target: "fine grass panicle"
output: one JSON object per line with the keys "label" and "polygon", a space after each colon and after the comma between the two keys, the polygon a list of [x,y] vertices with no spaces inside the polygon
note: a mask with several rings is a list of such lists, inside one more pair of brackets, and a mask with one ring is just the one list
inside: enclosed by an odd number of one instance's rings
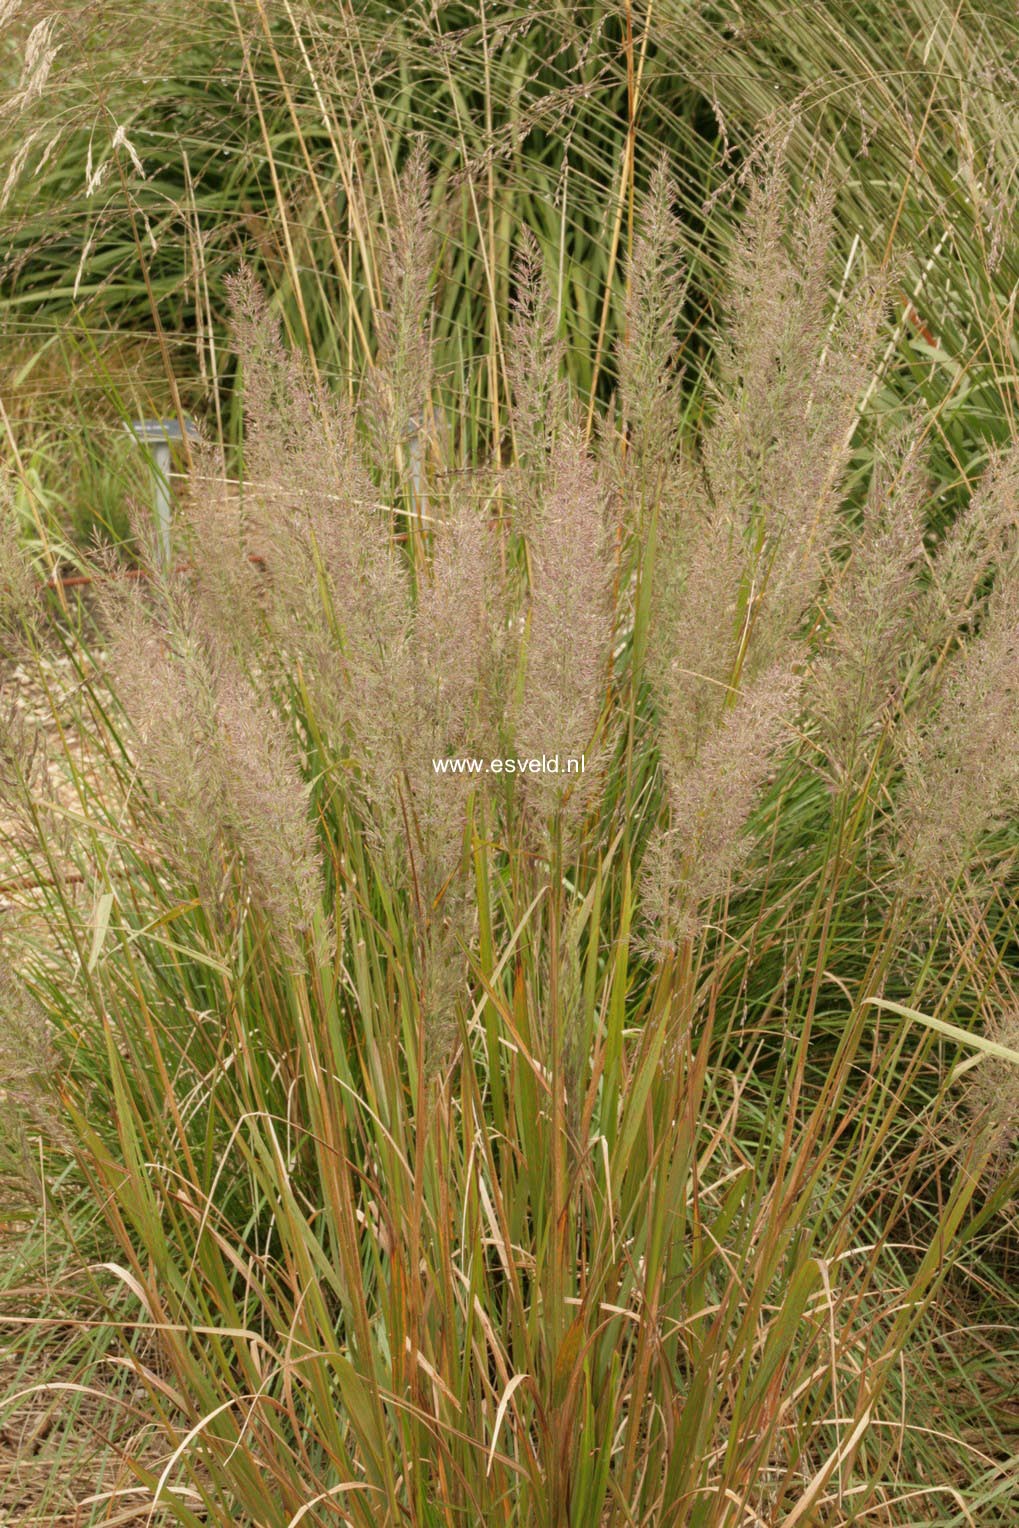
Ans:
{"label": "fine grass panicle", "polygon": [[[649,656],[661,717],[660,747],[669,804],[670,828],[652,844],[647,867],[648,908],[660,931],[695,930],[698,908],[720,892],[743,857],[743,827],[795,719],[795,702],[806,657],[804,622],[819,594],[822,561],[844,485],[858,398],[875,352],[880,305],[871,282],[860,280],[833,313],[829,302],[831,189],[824,187],[790,229],[785,225],[787,191],[777,162],[751,192],[745,233],[734,258],[732,285],[717,346],[719,374],[698,461],[675,468],[659,443],[659,490],[670,487],[655,506],[660,542]],[[645,399],[661,413],[670,394],[667,311],[675,312],[680,290],[674,267],[677,237],[670,224],[668,183],[660,176],[655,185],[646,240],[637,249],[633,272],[638,318],[632,359],[624,349],[623,374],[632,385],[643,377]],[[644,471],[649,423],[636,430],[638,471]],[[657,286],[653,273],[660,264],[668,274]]]}
{"label": "fine grass panicle", "polygon": [[672,948],[698,932],[705,907],[722,894],[746,858],[752,842],[747,830],[748,819],[779,753],[792,736],[800,679],[787,668],[775,667],[744,687],[691,761],[663,753],[667,770],[669,827],[652,841],[647,860],[646,908],[659,948]]}
{"label": "fine grass panicle", "polygon": [[429,332],[433,271],[436,257],[435,240],[429,208],[428,158],[423,143],[413,148],[394,195],[386,198],[386,238],[380,262],[379,281],[381,304],[374,315],[378,339],[376,354],[365,380],[366,413],[375,464],[383,475],[402,469],[410,479],[420,474],[424,441],[428,437],[432,386],[433,349]]}
{"label": "fine grass panicle", "polygon": [[186,595],[167,590],[160,615],[153,612],[137,588],[106,593],[110,667],[115,690],[133,727],[132,749],[144,784],[158,793],[152,825],[188,880],[193,880],[210,909],[218,905],[231,854],[243,865],[244,888],[261,904],[282,944],[311,929],[322,895],[317,847],[308,814],[307,793],[290,735],[275,709],[258,692],[234,660],[198,622],[196,607]]}
{"label": "fine grass panicle", "polygon": [[966,513],[958,516],[942,536],[931,559],[931,573],[926,600],[926,616],[921,618],[921,629],[930,645],[951,651],[954,639],[975,627],[996,570],[1003,569],[1014,552],[1019,520],[1019,449],[1014,445],[1006,451],[994,451],[973,493]]}
{"label": "fine grass panicle", "polygon": [[[524,679],[519,704],[511,720],[510,733],[516,752],[523,758],[555,757],[562,773],[543,773],[521,777],[528,796],[537,795],[538,817],[547,819],[570,801],[572,813],[588,800],[598,761],[595,756],[596,728],[604,703],[612,634],[612,599],[614,572],[606,526],[606,493],[595,464],[578,435],[567,435],[557,443],[551,456],[543,501],[533,518],[527,538],[529,597],[527,604],[523,648]],[[582,759],[585,773],[578,776],[566,773]]]}
{"label": "fine grass panicle", "polygon": [[525,232],[515,271],[516,288],[506,345],[505,370],[511,397],[510,417],[514,455],[512,477],[515,481],[515,499],[523,522],[540,498],[548,460],[575,409],[564,378],[565,345],[560,337],[553,291],[532,234]]}
{"label": "fine grass panicle", "polygon": [[999,566],[977,630],[948,663],[934,716],[915,727],[906,756],[906,779],[898,804],[896,828],[908,876],[924,898],[936,901],[968,868],[981,836],[1016,807],[1019,767],[1013,743],[1019,706],[1019,569],[1014,542],[1004,563]]}
{"label": "fine grass panicle", "polygon": [[627,266],[626,326],[617,348],[618,391],[621,425],[627,443],[625,482],[642,496],[644,515],[658,501],[673,470],[675,456],[682,444],[676,425],[684,413],[683,376],[677,365],[677,322],[687,296],[681,224],[673,211],[678,193],[669,173],[667,157],[662,158],[652,177],[642,219]]}
{"label": "fine grass panicle", "polygon": [[862,518],[848,551],[843,547],[827,569],[825,640],[811,670],[809,705],[817,726],[816,737],[836,787],[846,783],[859,790],[870,764],[875,736],[892,723],[903,701],[903,685],[919,650],[926,656],[930,633],[918,632],[919,573],[924,563],[924,506],[929,487],[923,450],[914,436],[892,442],[885,458],[875,462]]}
{"label": "fine grass panicle", "polygon": [[[1001,1179],[1014,1178],[1017,1151],[1019,1147],[1019,1071],[1015,1064],[996,1056],[986,1055],[967,1073],[962,1098],[969,1128],[981,1132],[987,1140],[991,1154],[991,1170]],[[987,1028],[987,1038],[1015,1053],[1019,1053],[1019,1017],[1013,1010],[997,1017]]]}
{"label": "fine grass panicle", "polygon": [[[932,524],[928,419],[891,436],[870,414],[885,356],[881,280],[834,258],[831,184],[793,210],[780,167],[756,184],[700,376],[679,371],[688,293],[668,172],[662,166],[621,269],[629,295],[617,396],[591,445],[535,243],[522,239],[518,315],[477,366],[493,408],[482,455],[424,417],[442,398],[431,332],[448,296],[425,210],[437,197],[417,156],[379,217],[381,344],[334,377],[296,354],[260,284],[242,274],[231,288],[246,419],[238,482],[226,481],[226,441],[206,447],[191,485],[189,568],[93,568],[103,620],[55,628],[77,683],[52,745],[74,788],[58,855],[39,825],[35,776],[13,771],[23,816],[2,832],[20,915],[4,926],[9,958],[41,1012],[54,1067],[0,1053],[11,1095],[41,1078],[50,1102],[29,1119],[43,1208],[0,1309],[21,1362],[42,1364],[60,1339],[62,1395],[95,1403],[129,1470],[75,1487],[76,1522],[174,1521],[184,1528],[490,1524],[511,1528],[737,1528],[1014,1522],[1014,1241],[1014,1104],[979,1016],[1012,1010],[1019,982],[1011,940],[1017,603],[1013,457],[958,490],[953,525]],[[943,904],[921,954],[910,937],[934,887]],[[3,1429],[48,1378],[8,1391]],[[66,1482],[58,1452],[36,1521]],[[85,770],[73,736],[86,734],[98,759]],[[977,873],[992,841],[1000,878]]]}
{"label": "fine grass panicle", "polygon": [[743,235],[735,245],[724,327],[717,346],[720,392],[702,448],[704,498],[736,526],[748,544],[740,611],[738,664],[776,662],[815,597],[823,550],[831,541],[835,513],[842,495],[859,400],[876,360],[878,326],[885,300],[881,282],[860,274],[843,285],[834,308],[826,298],[832,278],[832,187],[824,183],[796,215],[787,233],[782,224],[788,191],[777,159],[752,189]]}

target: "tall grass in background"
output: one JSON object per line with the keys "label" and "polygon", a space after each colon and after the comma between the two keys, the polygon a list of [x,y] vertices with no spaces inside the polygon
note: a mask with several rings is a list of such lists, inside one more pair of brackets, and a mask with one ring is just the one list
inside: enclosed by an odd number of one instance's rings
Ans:
{"label": "tall grass in background", "polygon": [[[405,423],[425,416],[442,354],[429,339],[442,232],[422,152],[410,158],[379,233],[378,350],[356,408],[288,344],[250,271],[229,283],[248,414],[241,499],[227,488],[221,443],[200,450],[189,517],[194,573],[100,580],[98,628],[67,639],[79,681],[65,726],[71,807],[35,776],[30,737],[6,728],[3,779],[22,906],[9,920],[4,1008],[10,1162],[40,1204],[44,1281],[7,1289],[6,1318],[20,1354],[55,1368],[6,1399],[9,1417],[38,1395],[59,1398],[57,1462],[32,1501],[39,1523],[69,1511],[71,1439],[90,1425],[108,1442],[87,1486],[86,1521],[259,1524],[697,1525],[1011,1522],[1015,1511],[1013,1379],[1016,1005],[1012,858],[1019,470],[1014,450],[996,455],[948,530],[930,535],[929,421],[868,422],[874,467],[861,476],[852,441],[882,365],[895,279],[837,258],[830,186],[792,206],[780,162],[755,178],[720,298],[703,419],[692,436],[675,337],[690,296],[677,189],[660,170],[636,212],[617,344],[617,416],[588,435],[586,399],[568,384],[555,281],[533,245],[518,264],[500,352],[512,460],[464,462],[449,430],[415,456]],[[443,773],[437,759],[585,755],[584,775]],[[7,626],[30,654],[38,639],[31,581],[7,538]],[[72,737],[93,740],[86,769]]]}

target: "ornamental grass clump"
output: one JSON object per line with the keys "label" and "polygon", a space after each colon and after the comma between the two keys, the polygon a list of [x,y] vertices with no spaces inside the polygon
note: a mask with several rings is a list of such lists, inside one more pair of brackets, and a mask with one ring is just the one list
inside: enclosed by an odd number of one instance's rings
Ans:
{"label": "ornamental grass clump", "polygon": [[[1015,728],[1012,457],[999,464],[946,532],[928,525],[924,446],[856,415],[882,363],[880,282],[838,276],[825,189],[793,215],[779,170],[755,188],[696,409],[677,365],[685,292],[669,178],[662,167],[632,256],[618,398],[596,433],[561,380],[555,304],[534,242],[524,241],[517,312],[501,339],[513,388],[485,461],[456,460],[424,345],[443,275],[428,257],[430,192],[418,158],[386,215],[385,322],[358,403],[339,400],[283,340],[268,297],[245,275],[232,286],[248,419],[239,494],[207,446],[190,513],[192,571],[133,580],[103,568],[102,635],[64,637],[81,679],[73,700],[102,765],[87,773],[61,743],[74,793],[59,858],[42,835],[7,834],[23,901],[7,924],[7,959],[47,1029],[47,1068],[9,1062],[5,1104],[41,1144],[45,1316],[11,1329],[27,1354],[55,1321],[68,1338],[67,1447],[85,1392],[136,1425],[127,1477],[93,1482],[72,1503],[84,1524],[122,1513],[199,1526],[491,1522],[516,1528],[948,1521],[960,1500],[1014,1511],[1007,1414],[984,1403],[979,1445],[927,1357],[934,1345],[965,1365],[968,1324],[1001,1331],[1008,1301],[995,1262],[1013,1247],[1015,1167],[1001,1167],[1008,1117],[976,1126],[1010,1020],[1019,987],[979,860],[1014,848],[1006,734]],[[913,938],[937,871],[944,907],[921,951]],[[26,823],[38,819],[33,777],[13,769]],[[586,757],[582,776],[530,767],[554,755]],[[27,1072],[48,1089],[50,1116],[22,1099]]]}

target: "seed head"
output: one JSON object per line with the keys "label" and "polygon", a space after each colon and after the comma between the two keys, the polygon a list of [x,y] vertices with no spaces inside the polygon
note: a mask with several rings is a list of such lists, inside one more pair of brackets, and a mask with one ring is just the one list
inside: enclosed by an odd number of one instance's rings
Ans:
{"label": "seed head", "polygon": [[555,452],[547,492],[537,511],[528,541],[531,576],[527,610],[522,699],[511,720],[514,745],[520,756],[586,757],[585,774],[571,777],[553,774],[527,775],[525,789],[540,818],[567,805],[574,820],[595,786],[593,738],[604,703],[612,632],[613,560],[607,539],[605,514],[606,492],[595,463],[577,432],[570,432]]}
{"label": "seed head", "polygon": [[918,577],[925,558],[923,537],[927,482],[922,451],[915,439],[903,438],[893,444],[886,459],[875,470],[861,525],[846,560],[830,564],[824,648],[813,665],[806,698],[835,781],[854,780],[867,765],[867,745],[884,724],[891,722],[901,698],[901,684],[917,647],[916,608],[919,595]]}
{"label": "seed head", "polygon": [[721,893],[745,861],[752,842],[747,832],[748,819],[778,755],[791,736],[800,686],[799,677],[789,669],[774,668],[741,693],[692,760],[684,753],[685,737],[677,751],[667,733],[662,736],[662,758],[666,781],[668,824],[650,844],[645,866],[645,910],[658,946],[670,947],[700,931],[706,905]]}
{"label": "seed head", "polygon": [[933,717],[920,716],[906,732],[904,780],[892,821],[896,835],[893,848],[900,867],[900,889],[934,912],[944,891],[968,865],[977,842],[1019,799],[1019,757],[1014,742],[1019,724],[1019,559],[1013,554],[1006,566],[1000,567],[979,628],[946,666],[942,695]]}

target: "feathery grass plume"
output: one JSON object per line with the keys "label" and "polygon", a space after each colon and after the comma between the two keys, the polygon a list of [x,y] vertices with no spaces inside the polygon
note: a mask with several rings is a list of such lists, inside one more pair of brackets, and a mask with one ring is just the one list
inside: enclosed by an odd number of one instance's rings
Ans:
{"label": "feathery grass plume", "polygon": [[674,491],[660,525],[660,543],[656,566],[648,666],[658,693],[663,732],[669,739],[670,758],[692,762],[700,747],[723,717],[733,676],[738,673],[742,589],[746,575],[747,553],[742,536],[724,511],[703,500],[693,468],[678,473]]}
{"label": "feathery grass plume", "polygon": [[1013,546],[999,568],[977,632],[968,638],[946,668],[941,701],[928,725],[913,724],[903,745],[904,779],[890,823],[897,838],[892,847],[900,866],[899,884],[904,893],[933,912],[945,891],[968,866],[977,841],[1019,800],[1019,753],[1014,746],[1019,723],[1019,551]]}
{"label": "feathery grass plume", "polygon": [[[791,667],[794,640],[816,591],[844,480],[858,394],[871,361],[882,305],[879,290],[863,280],[845,292],[840,312],[832,317],[828,300],[831,188],[823,188],[798,218],[788,218],[788,188],[776,158],[767,175],[753,183],[745,233],[734,256],[724,317],[717,339],[718,367],[714,411],[703,434],[700,463],[673,462],[660,518],[648,670],[658,690],[671,769],[691,766],[730,704],[731,692],[770,669]],[[667,192],[660,187],[656,238],[669,240]],[[655,368],[665,353],[665,309],[648,304],[649,313],[660,312]]]}
{"label": "feathery grass plume", "polygon": [[[27,36],[21,58],[21,76],[18,86],[7,96],[3,109],[3,115],[17,116],[42,96],[60,45],[54,36],[57,20],[56,13],[41,17],[33,26]],[[22,6],[6,4],[0,16],[0,24],[7,25],[17,19]]]}
{"label": "feathery grass plume", "polygon": [[179,519],[179,536],[192,569],[191,586],[200,623],[234,652],[241,663],[260,645],[262,658],[271,657],[260,637],[264,636],[270,593],[262,556],[252,535],[250,517],[243,513],[243,500],[229,485],[225,455],[220,445],[201,441],[192,447],[191,493]]}
{"label": "feathery grass plume", "polygon": [[[962,1105],[968,1120],[968,1127],[961,1132],[965,1137],[977,1132],[985,1139],[990,1155],[989,1167],[993,1178],[1001,1178],[1019,1165],[1019,1066],[1003,1058],[988,1054],[983,1056],[966,1072],[963,1084]],[[1019,1012],[1012,1010],[995,1017],[986,1027],[986,1038],[1013,1051],[1019,1051]]]}
{"label": "feathery grass plume", "polygon": [[436,527],[432,560],[421,578],[416,605],[407,604],[402,641],[363,655],[349,654],[351,678],[361,686],[352,729],[357,742],[357,756],[371,772],[365,789],[382,807],[397,838],[405,838],[406,791],[410,792],[414,854],[427,863],[433,855],[446,865],[451,845],[462,834],[463,775],[436,773],[433,761],[477,752],[481,747],[482,703],[500,602],[493,537],[483,517],[465,496],[454,503],[449,518]]}
{"label": "feathery grass plume", "polygon": [[626,476],[636,480],[639,496],[653,499],[668,477],[679,445],[678,427],[682,409],[680,378],[675,365],[676,326],[685,298],[685,276],[681,257],[682,230],[672,211],[677,191],[668,171],[668,157],[664,151],[652,177],[642,209],[641,222],[627,266],[627,297],[624,334],[617,348],[620,408],[627,439]]}
{"label": "feathery grass plume", "polygon": [[[560,773],[530,773],[522,777],[523,794],[540,820],[568,805],[568,817],[574,821],[596,788],[598,769],[594,746],[596,729],[604,704],[612,635],[613,561],[608,549],[605,511],[607,489],[578,429],[572,429],[563,435],[551,461],[549,482],[528,536],[530,583],[523,653],[524,680],[518,704],[511,708],[510,723],[514,747],[519,757],[559,757]],[[583,774],[564,774],[566,758],[586,760]]]}
{"label": "feathery grass plume", "polygon": [[359,451],[353,417],[347,405],[317,384],[305,360],[284,345],[279,322],[250,270],[246,268],[227,281],[231,302],[233,344],[243,369],[246,434],[244,456],[244,508],[250,536],[262,545],[281,599],[301,608],[300,587],[318,592],[320,562],[330,576],[339,607],[357,603],[360,551],[378,524],[375,491]]}
{"label": "feathery grass plume", "polygon": [[[409,591],[405,568],[391,550],[372,481],[362,458],[350,409],[317,386],[301,358],[287,350],[264,295],[247,270],[231,280],[235,344],[244,371],[247,432],[241,544],[264,568],[263,578],[239,572],[228,545],[222,555],[203,556],[198,579],[205,607],[225,640],[238,630],[251,640],[253,611],[263,610],[270,640],[289,663],[300,662],[319,726],[338,755],[345,753],[352,723],[385,692],[387,668],[405,646]],[[196,537],[214,550],[223,539],[228,508],[214,489],[210,495],[197,496],[191,523]],[[262,661],[271,656],[261,644]]]}
{"label": "feathery grass plume", "polygon": [[292,951],[297,931],[307,929],[321,900],[320,866],[307,810],[307,795],[287,732],[277,713],[258,695],[232,659],[198,623],[193,602],[181,592],[168,593],[162,611],[152,610],[139,589],[116,589],[102,595],[110,637],[110,666],[116,693],[136,732],[136,756],[145,784],[157,794],[160,804],[152,824],[166,853],[182,875],[198,886],[211,908],[219,904],[222,879],[231,856],[240,859],[245,887],[273,923],[282,946]]}
{"label": "feathery grass plume", "polygon": [[867,767],[866,748],[880,726],[891,718],[910,659],[918,645],[914,616],[919,593],[918,574],[924,562],[924,507],[927,491],[926,458],[915,434],[894,441],[885,459],[876,465],[860,525],[847,561],[831,568],[824,643],[811,668],[806,697],[808,711],[818,724],[818,738],[836,783],[859,782],[860,771]]}
{"label": "feathery grass plume", "polygon": [[99,598],[108,637],[108,665],[116,695],[135,733],[132,750],[146,787],[159,798],[160,807],[153,820],[159,841],[170,862],[187,879],[195,883],[212,908],[218,905],[223,861],[217,825],[223,820],[222,787],[206,744],[214,729],[214,701],[211,680],[201,661],[198,635],[186,627],[174,631],[167,619],[161,619],[140,588],[112,578],[99,585]]}
{"label": "feathery grass plume", "polygon": [[[355,769],[344,776],[349,789],[359,796],[369,836],[395,884],[416,889],[430,1007],[441,1008],[453,983],[447,971],[457,965],[456,940],[464,936],[455,887],[469,781],[462,776],[436,774],[433,760],[491,750],[478,746],[481,705],[493,642],[493,618],[503,600],[495,584],[496,550],[482,514],[452,491],[450,513],[435,528],[433,558],[420,566],[415,597],[403,558],[390,545],[349,411],[317,389],[299,358],[287,352],[261,292],[246,273],[231,284],[236,308],[235,340],[244,365],[247,421],[245,512],[248,543],[264,561],[267,576],[260,600],[281,675],[298,662],[316,728]],[[223,597],[223,615],[213,623],[225,641],[235,601],[249,599],[250,579],[230,571],[228,550],[199,569],[198,581]],[[199,524],[209,521],[209,502],[198,513]],[[258,662],[269,661],[262,644]]]}
{"label": "feathery grass plume", "polygon": [[[494,533],[466,494],[454,499],[449,518],[437,528],[432,562],[420,588],[413,620],[414,694],[407,697],[411,710],[408,721],[417,757],[409,751],[415,777],[422,783],[438,782],[442,794],[446,777],[436,776],[431,760],[489,750],[493,740],[486,733],[488,691],[491,684],[494,634],[506,602],[500,581]],[[437,843],[448,842],[448,828],[444,828],[448,806],[430,811],[420,820],[428,838]]]}
{"label": "feathery grass plume", "polygon": [[[645,877],[646,910],[656,944],[667,949],[699,931],[704,904],[720,893],[746,856],[746,820],[778,752],[787,740],[800,684],[798,630],[814,597],[845,475],[857,397],[872,356],[882,304],[877,289],[859,282],[834,319],[827,300],[832,190],[824,187],[804,213],[788,225],[788,189],[776,159],[765,179],[753,183],[746,230],[734,257],[725,317],[718,341],[719,380],[714,414],[704,434],[701,467],[679,465],[673,474],[668,512],[662,516],[649,661],[659,700],[661,757],[666,783],[669,825],[648,852]],[[795,262],[786,241],[798,248]]]}
{"label": "feathery grass plume", "polygon": [[555,300],[532,231],[525,229],[515,271],[515,292],[505,350],[505,369],[511,395],[510,410],[515,456],[512,477],[521,526],[526,529],[545,484],[550,456],[570,417],[571,401],[564,374],[565,346],[558,336]]}
{"label": "feathery grass plume", "polygon": [[756,648],[758,666],[780,660],[784,641],[798,626],[815,593],[822,559],[842,491],[859,394],[872,366],[884,301],[882,282],[861,277],[845,282],[836,313],[828,302],[834,188],[826,183],[790,218],[788,185],[776,155],[764,177],[753,182],[743,235],[735,244],[716,355],[720,377],[714,414],[703,440],[704,494],[746,539],[748,554],[747,584],[743,594],[744,645]]}
{"label": "feathery grass plume", "polygon": [[[364,774],[364,793],[374,805],[380,845],[397,882],[412,887],[424,973],[423,994],[432,1059],[441,1055],[452,1032],[453,999],[465,973],[463,947],[469,938],[472,917],[460,869],[473,776],[436,770],[436,761],[491,756],[495,748],[492,724],[496,636],[506,604],[498,568],[498,550],[493,532],[468,495],[453,491],[449,517],[436,526],[432,559],[421,571],[417,599],[399,649],[378,653],[378,669],[370,669],[351,654],[351,673],[361,675],[362,693],[352,731]],[[373,673],[379,681],[372,691],[367,688]]]}
{"label": "feathery grass plume", "polygon": [[774,766],[776,755],[791,739],[802,679],[788,667],[776,666],[746,686],[692,760],[685,751],[686,737],[680,737],[678,752],[666,729],[660,741],[667,790],[668,826],[651,840],[644,863],[644,913],[652,931],[651,944],[657,950],[672,950],[702,929],[705,905],[720,894],[745,861],[752,843],[747,833],[747,820]]}
{"label": "feathery grass plume", "polygon": [[289,732],[276,710],[259,694],[226,653],[213,654],[216,695],[216,733],[212,742],[225,784],[225,828],[242,857],[246,881],[285,943],[297,931],[308,932],[322,903],[323,889],[320,858],[308,808],[308,789],[302,777]]}
{"label": "feathery grass plume", "polygon": [[917,627],[928,647],[939,648],[972,628],[982,608],[988,577],[1008,556],[1019,527],[1019,443],[1004,451],[995,451],[968,505],[955,519],[930,557],[931,576],[917,614]]}
{"label": "feathery grass plume", "polygon": [[390,480],[397,461],[416,472],[431,397],[432,355],[428,322],[435,257],[435,241],[431,225],[427,150],[420,139],[414,146],[399,179],[395,194],[387,199],[383,221],[387,235],[379,272],[383,307],[374,314],[378,341],[375,364],[365,378],[366,414],[374,461],[385,482]]}

